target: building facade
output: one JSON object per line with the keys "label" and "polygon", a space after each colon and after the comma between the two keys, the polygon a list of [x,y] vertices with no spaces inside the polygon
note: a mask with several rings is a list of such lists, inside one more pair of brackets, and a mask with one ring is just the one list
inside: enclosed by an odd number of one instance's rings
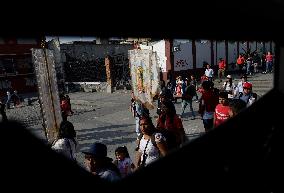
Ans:
{"label": "building facade", "polygon": [[40,48],[40,38],[0,38],[0,95],[3,96],[8,91],[12,91],[16,90],[20,93],[35,92],[37,89],[37,85],[34,71],[32,61],[31,52],[31,48]]}

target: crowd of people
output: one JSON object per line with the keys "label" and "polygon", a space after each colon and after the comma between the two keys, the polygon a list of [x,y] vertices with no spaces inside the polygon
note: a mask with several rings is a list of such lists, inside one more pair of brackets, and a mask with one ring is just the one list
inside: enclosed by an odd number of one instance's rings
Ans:
{"label": "crowd of people", "polygon": [[[178,76],[174,79],[170,79],[166,82],[161,80],[161,91],[158,97],[157,103],[157,119],[153,120],[146,106],[137,99],[132,92],[131,98],[130,109],[135,120],[135,131],[137,135],[135,159],[132,161],[126,146],[120,146],[115,149],[115,161],[111,158],[107,157],[107,145],[100,143],[93,143],[88,150],[83,151],[86,168],[93,174],[110,181],[116,181],[130,174],[140,168],[146,167],[154,161],[183,146],[187,141],[183,123],[186,107],[189,106],[191,113],[191,120],[195,120],[197,115],[193,107],[193,101],[199,103],[197,111],[202,120],[205,132],[209,132],[231,118],[237,115],[240,111],[254,103],[258,96],[252,92],[252,83],[248,81],[247,75],[252,75],[259,72],[260,65],[264,59],[262,73],[267,73],[272,72],[273,66],[273,56],[269,51],[262,60],[257,57],[255,53],[251,56],[240,55],[235,63],[239,68],[239,73],[241,80],[235,84],[231,75],[226,73],[226,61],[220,57],[217,74],[218,76],[214,75],[214,71],[207,62],[204,74],[200,79],[199,84],[194,75],[186,77]],[[78,147],[78,142],[76,138],[76,132],[72,123],[66,119],[74,114],[71,107],[70,97],[68,95],[60,94],[60,104],[63,122],[60,125],[57,137],[51,145],[52,149],[65,156],[76,163],[76,154]],[[12,100],[15,106],[19,104],[20,98],[15,91],[12,96],[8,91],[6,101],[1,103],[1,112],[3,120],[8,118],[2,115],[5,114],[5,107],[10,108],[9,104]],[[181,111],[180,115],[177,114],[175,104],[176,100],[181,98]],[[214,80],[215,76],[219,79],[219,83],[224,82],[219,89],[214,87]]]}

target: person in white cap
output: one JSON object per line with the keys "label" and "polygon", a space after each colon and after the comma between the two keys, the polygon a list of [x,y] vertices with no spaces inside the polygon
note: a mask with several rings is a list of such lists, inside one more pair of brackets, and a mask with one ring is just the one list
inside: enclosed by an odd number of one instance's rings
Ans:
{"label": "person in white cap", "polygon": [[233,95],[235,87],[235,85],[232,80],[232,76],[231,75],[227,75],[227,80],[228,81],[224,82],[222,89],[224,91],[228,93],[229,98],[233,98],[231,96]]}

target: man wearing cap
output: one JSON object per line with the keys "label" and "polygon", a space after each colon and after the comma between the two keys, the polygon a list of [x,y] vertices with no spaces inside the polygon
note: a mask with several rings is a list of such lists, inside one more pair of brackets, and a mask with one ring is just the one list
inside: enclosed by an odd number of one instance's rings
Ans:
{"label": "man wearing cap", "polygon": [[248,106],[249,106],[257,99],[257,95],[256,94],[252,92],[252,84],[248,82],[245,82],[243,85],[243,93],[240,93],[238,97],[240,99],[244,101],[247,105]]}
{"label": "man wearing cap", "polygon": [[101,143],[94,143],[88,150],[81,152],[85,154],[85,166],[86,164],[88,170],[93,174],[98,176],[101,178],[112,182],[120,179],[120,174],[118,168],[112,163],[112,159],[108,157],[107,156],[107,146]]}

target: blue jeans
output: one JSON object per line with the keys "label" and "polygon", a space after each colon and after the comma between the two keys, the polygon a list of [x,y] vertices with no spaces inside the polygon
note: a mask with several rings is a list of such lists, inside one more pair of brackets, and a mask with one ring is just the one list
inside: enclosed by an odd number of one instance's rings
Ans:
{"label": "blue jeans", "polygon": [[135,117],[136,129],[135,130],[138,137],[141,133],[140,126],[140,118],[139,117]]}
{"label": "blue jeans", "polygon": [[273,62],[269,61],[267,62],[266,63],[266,72],[271,72],[272,70],[272,63]]}
{"label": "blue jeans", "polygon": [[196,92],[195,96],[196,100],[198,100],[198,96]]}
{"label": "blue jeans", "polygon": [[203,119],[204,129],[205,127],[205,132],[207,132],[213,128],[213,119]]}
{"label": "blue jeans", "polygon": [[182,110],[181,117],[183,115],[184,111],[188,104],[189,104],[191,112],[192,112],[192,117],[196,117],[195,116],[192,105],[192,100],[182,100]]}
{"label": "blue jeans", "polygon": [[249,61],[246,65],[246,73],[249,74],[250,73],[250,69],[251,63]]}

